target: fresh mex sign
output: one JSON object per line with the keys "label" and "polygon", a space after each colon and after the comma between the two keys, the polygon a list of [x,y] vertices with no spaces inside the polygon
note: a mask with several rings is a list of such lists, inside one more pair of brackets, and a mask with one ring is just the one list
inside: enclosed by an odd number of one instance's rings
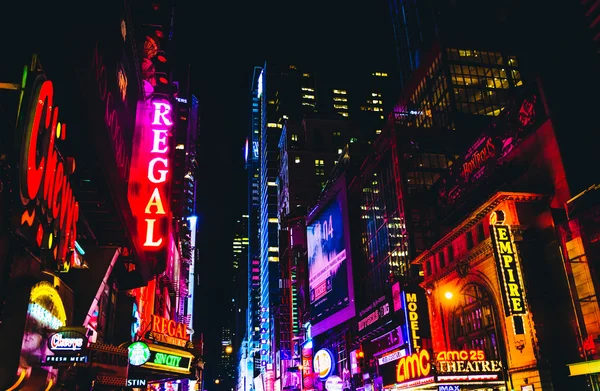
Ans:
{"label": "fresh mex sign", "polygon": [[19,184],[20,195],[23,211],[20,220],[19,232],[38,248],[43,251],[44,259],[51,264],[53,268],[61,272],[67,272],[74,263],[73,251],[77,234],[77,224],[79,217],[79,205],[74,196],[69,178],[75,169],[75,159],[63,157],[58,151],[56,146],[57,142],[65,140],[67,135],[67,124],[59,122],[59,107],[54,103],[54,84],[43,76],[38,76],[34,83],[30,104],[24,115],[20,162]]}
{"label": "fresh mex sign", "polygon": [[170,210],[168,193],[171,174],[170,159],[171,129],[173,125],[171,104],[165,100],[155,100],[149,106],[145,106],[138,111],[139,119],[137,126],[134,150],[130,172],[129,199],[134,216],[136,216],[141,245],[145,251],[152,252],[163,250],[167,243]]}
{"label": "fresh mex sign", "polygon": [[505,225],[491,225],[492,237],[499,275],[500,284],[502,293],[505,311],[507,316],[514,315],[526,314],[526,307],[520,267],[520,262],[512,233],[509,226]]}

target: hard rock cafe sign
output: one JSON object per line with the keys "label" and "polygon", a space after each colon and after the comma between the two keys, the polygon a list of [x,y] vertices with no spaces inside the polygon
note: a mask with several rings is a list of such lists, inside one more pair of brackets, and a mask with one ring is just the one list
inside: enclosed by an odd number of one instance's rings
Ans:
{"label": "hard rock cafe sign", "polygon": [[67,125],[59,120],[59,109],[54,100],[54,87],[51,81],[40,75],[34,80],[30,103],[24,112],[22,123],[23,131],[19,170],[19,187],[22,210],[18,224],[18,232],[40,251],[40,256],[48,267],[61,272],[67,272],[72,266],[76,266],[73,253],[77,234],[77,224],[79,217],[79,205],[74,196],[69,177],[75,170],[75,159],[62,156],[56,145],[67,138]]}
{"label": "hard rock cafe sign", "polygon": [[536,129],[536,125],[540,124],[545,117],[537,91],[527,93],[520,99],[512,101],[495,120],[471,146],[464,155],[455,162],[437,184],[439,196],[439,201],[442,207],[448,207],[454,204],[468,193],[472,187],[484,182],[497,167],[503,165],[510,157],[509,155],[523,139]]}

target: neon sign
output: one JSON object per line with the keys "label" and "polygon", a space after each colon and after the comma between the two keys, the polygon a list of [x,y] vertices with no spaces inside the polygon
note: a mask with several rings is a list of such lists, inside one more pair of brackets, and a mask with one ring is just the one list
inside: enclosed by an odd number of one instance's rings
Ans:
{"label": "neon sign", "polygon": [[162,101],[156,101],[152,103],[153,107],[152,131],[153,135],[152,139],[151,158],[148,163],[147,176],[148,181],[152,184],[153,189],[144,209],[145,223],[145,240],[143,244],[144,248],[157,249],[163,245],[163,239],[164,233],[159,232],[157,221],[166,219],[166,212],[163,200],[166,199],[166,193],[168,189],[166,184],[169,171],[169,162],[168,158],[169,146],[168,138],[170,128],[173,124],[170,118],[171,108],[170,102]]}
{"label": "neon sign", "polygon": [[134,366],[138,366],[142,365],[147,362],[150,358],[151,354],[149,348],[145,343],[141,342],[133,342],[128,348],[128,354],[129,364]]}
{"label": "neon sign", "polygon": [[410,327],[410,339],[413,352],[418,352],[421,348],[421,336],[419,331],[420,329],[419,324],[418,301],[416,293],[411,293],[405,292],[405,307],[407,319],[407,323]]}
{"label": "neon sign", "polygon": [[509,226],[503,225],[492,225],[491,229],[500,282],[505,310],[507,316],[526,313],[525,301],[520,270],[520,264],[514,240]]}
{"label": "neon sign", "polygon": [[49,343],[49,347],[51,351],[78,351],[83,349],[83,343],[84,339],[80,337],[72,338],[64,337],[62,333],[56,333],[51,336]]}
{"label": "neon sign", "polygon": [[453,351],[441,351],[436,354],[437,367],[438,373],[469,373],[492,372],[500,372],[502,368],[500,361],[496,360],[486,360],[484,352],[481,350],[458,350]]}
{"label": "neon sign", "polygon": [[417,353],[413,353],[412,355],[403,357],[399,360],[396,369],[396,378],[398,383],[401,383],[410,380],[428,376],[431,372],[430,354],[426,349],[422,349]]}
{"label": "neon sign", "polygon": [[152,339],[165,343],[185,347],[189,341],[189,336],[187,331],[187,327],[185,324],[176,322],[156,315],[151,315],[151,325]]}
{"label": "neon sign", "polygon": [[41,249],[56,263],[56,271],[67,272],[74,263],[73,251],[77,234],[77,224],[79,217],[79,205],[74,197],[69,178],[75,169],[75,161],[71,158],[64,159],[55,146],[56,140],[66,140],[67,125],[58,121],[59,107],[53,103],[54,89],[51,81],[40,75],[36,81],[29,110],[25,115],[20,163],[20,192],[22,204],[25,209],[20,220],[20,232],[26,236],[31,236],[33,241]]}
{"label": "neon sign", "polygon": [[182,350],[178,350],[161,346],[149,345],[150,355],[149,359],[141,367],[179,373],[189,373],[191,364],[194,357],[191,353]]}
{"label": "neon sign", "polygon": [[466,361],[481,361],[485,359],[484,351],[480,350],[462,350],[458,351],[443,351],[439,352],[436,356],[436,361],[455,361],[459,360]]}

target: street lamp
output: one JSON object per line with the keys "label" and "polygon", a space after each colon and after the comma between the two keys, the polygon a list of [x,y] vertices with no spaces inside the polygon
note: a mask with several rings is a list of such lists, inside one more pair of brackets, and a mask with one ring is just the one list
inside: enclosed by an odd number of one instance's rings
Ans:
{"label": "street lamp", "polygon": [[218,385],[219,383],[220,385],[220,379],[216,379],[215,378],[214,383]]}
{"label": "street lamp", "polygon": [[[500,359],[502,363],[502,368],[504,377],[504,381],[506,389],[509,390],[508,383],[510,383],[508,376],[508,371],[507,364],[504,359],[504,355],[500,354],[500,347],[498,346],[499,338],[501,338],[504,340],[503,336],[499,334],[498,330],[498,326],[496,320],[496,312],[493,307],[491,302],[489,303],[491,307],[492,321],[495,336],[496,344],[496,349]],[[481,306],[482,303],[481,298],[477,297],[465,292],[459,293],[463,296],[472,298]],[[448,290],[444,294],[445,299],[449,301],[453,299],[454,295],[452,291]],[[442,318],[443,321],[443,315]]]}
{"label": "street lamp", "polygon": [[225,349],[225,353],[227,354],[231,354],[233,350],[232,347],[233,346],[227,346]]}

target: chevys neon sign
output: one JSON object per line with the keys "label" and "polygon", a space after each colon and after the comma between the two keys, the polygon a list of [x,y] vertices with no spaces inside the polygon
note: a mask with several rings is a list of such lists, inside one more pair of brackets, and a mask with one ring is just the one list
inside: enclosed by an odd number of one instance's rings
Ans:
{"label": "chevys neon sign", "polygon": [[40,75],[34,83],[34,89],[30,106],[25,115],[20,162],[20,192],[22,204],[24,208],[20,221],[20,232],[26,236],[31,236],[38,247],[47,251],[51,260],[56,262],[56,270],[67,273],[74,262],[73,251],[77,234],[77,224],[79,217],[79,205],[74,196],[69,178],[75,169],[74,159],[68,158],[64,159],[57,150],[55,144],[57,140],[65,140],[67,127],[58,120],[59,108],[54,103],[54,89],[51,81]]}
{"label": "chevys neon sign", "polygon": [[513,237],[509,226],[505,225],[492,225],[491,229],[500,282],[505,310],[507,316],[522,314],[526,314],[526,309],[520,267],[520,263]]}
{"label": "chevys neon sign", "polygon": [[49,343],[50,350],[55,351],[75,351],[82,350],[84,338],[73,338],[63,337],[63,333],[56,333],[51,336]]}

